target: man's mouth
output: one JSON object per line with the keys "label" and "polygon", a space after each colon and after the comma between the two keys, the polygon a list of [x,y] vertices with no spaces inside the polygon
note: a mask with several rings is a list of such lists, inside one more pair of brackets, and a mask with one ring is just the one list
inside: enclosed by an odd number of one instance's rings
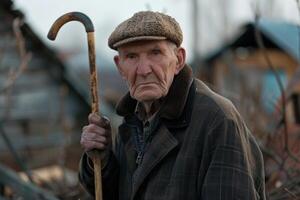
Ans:
{"label": "man's mouth", "polygon": [[141,86],[153,84],[158,84],[155,82],[146,82],[144,83],[138,83],[137,86]]}

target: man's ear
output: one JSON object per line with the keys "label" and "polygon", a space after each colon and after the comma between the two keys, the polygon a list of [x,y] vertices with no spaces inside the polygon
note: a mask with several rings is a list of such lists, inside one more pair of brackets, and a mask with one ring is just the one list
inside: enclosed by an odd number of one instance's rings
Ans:
{"label": "man's ear", "polygon": [[186,52],[184,48],[182,47],[178,47],[176,54],[177,60],[175,72],[176,75],[182,70],[185,65],[186,59]]}
{"label": "man's ear", "polygon": [[121,67],[120,64],[120,59],[119,55],[115,55],[114,58],[115,65],[117,66],[119,72],[123,79],[125,78],[124,73],[124,72]]}

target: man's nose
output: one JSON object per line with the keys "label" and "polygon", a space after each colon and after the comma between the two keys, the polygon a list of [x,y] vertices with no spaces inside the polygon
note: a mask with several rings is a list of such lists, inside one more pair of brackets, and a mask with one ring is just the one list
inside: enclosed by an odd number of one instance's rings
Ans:
{"label": "man's nose", "polygon": [[151,63],[146,59],[142,58],[142,60],[141,58],[137,67],[137,74],[143,76],[145,76],[151,73],[152,71]]}

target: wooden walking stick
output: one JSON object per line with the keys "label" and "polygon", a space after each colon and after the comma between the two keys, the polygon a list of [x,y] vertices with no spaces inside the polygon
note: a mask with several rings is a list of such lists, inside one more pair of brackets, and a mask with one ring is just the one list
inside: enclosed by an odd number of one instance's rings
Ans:
{"label": "wooden walking stick", "polygon": [[[92,103],[91,108],[92,106],[92,113],[96,113],[99,114],[98,90],[98,86],[97,73],[95,61],[95,47],[94,32],[94,28],[92,22],[89,17],[82,13],[78,12],[71,12],[63,15],[56,20],[50,29],[48,33],[48,38],[51,40],[55,40],[57,34],[61,27],[65,24],[71,21],[77,21],[81,22],[84,26],[87,33],[89,57],[90,73],[90,87]],[[99,151],[94,150],[92,153],[94,168],[95,190],[95,194],[96,200],[102,200],[102,187],[101,164],[101,159]]]}

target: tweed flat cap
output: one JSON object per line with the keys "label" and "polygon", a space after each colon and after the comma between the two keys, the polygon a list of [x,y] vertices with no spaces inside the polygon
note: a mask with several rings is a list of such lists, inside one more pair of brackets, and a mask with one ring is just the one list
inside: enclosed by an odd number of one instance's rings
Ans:
{"label": "tweed flat cap", "polygon": [[109,47],[115,50],[121,45],[135,41],[146,40],[160,40],[167,39],[173,42],[178,46],[180,46],[183,38],[182,33],[180,26],[176,20],[170,16],[162,13],[149,11],[143,11],[136,13],[130,18],[118,25],[115,29],[111,34],[108,40]]}

